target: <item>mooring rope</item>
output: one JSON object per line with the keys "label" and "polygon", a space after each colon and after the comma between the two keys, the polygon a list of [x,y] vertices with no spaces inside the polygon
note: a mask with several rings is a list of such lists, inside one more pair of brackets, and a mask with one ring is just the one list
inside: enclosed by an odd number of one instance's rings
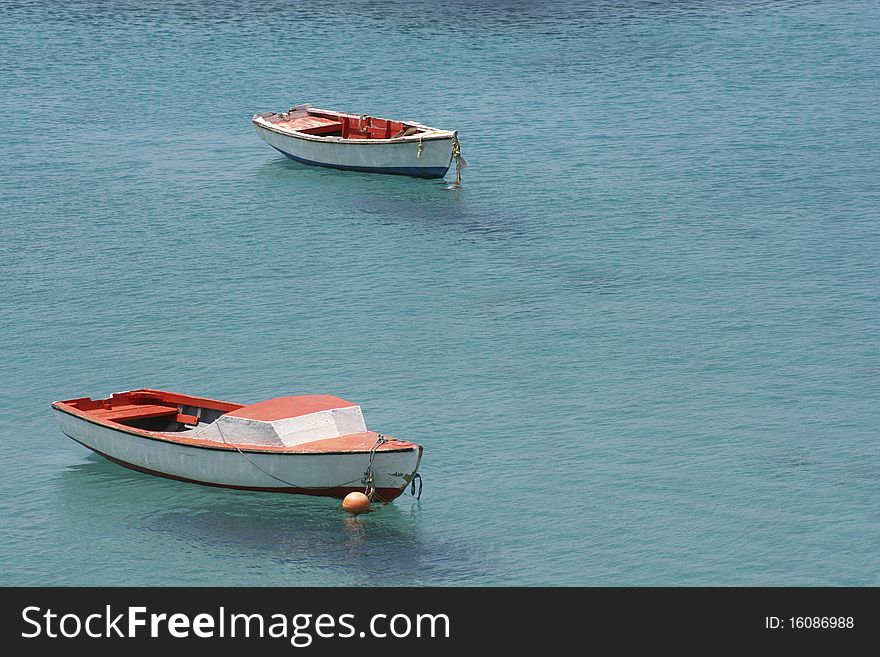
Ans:
{"label": "mooring rope", "polygon": [[[410,487],[411,496],[415,495],[417,500],[421,500],[420,499],[422,492],[423,482],[420,473],[414,473],[411,480],[411,489]],[[419,483],[418,494],[415,493],[416,487],[416,479]]]}
{"label": "mooring rope", "polygon": [[[372,502],[375,498],[384,503],[389,502],[377,493],[374,481],[373,468],[376,452],[381,445],[390,441],[379,433],[377,439],[369,451],[369,459],[367,467],[362,478],[330,486],[313,486],[309,487],[297,485],[279,477],[265,470],[248,457],[239,447],[236,443],[228,440],[218,423],[217,428],[224,443],[231,446],[251,465],[266,475],[292,488],[298,488],[308,490],[321,490],[345,487],[358,482],[365,484],[365,494]],[[411,495],[415,495],[415,479],[419,480],[419,487],[417,499],[420,499],[422,491],[422,480],[419,474],[415,473],[411,481]]]}
{"label": "mooring rope", "polygon": [[365,494],[371,501],[377,496],[382,502],[387,502],[377,494],[374,482],[373,467],[376,451],[381,445],[390,441],[381,434],[377,434],[377,439],[370,451],[368,464],[361,482],[365,484]]}
{"label": "mooring rope", "polygon": [[298,488],[312,490],[320,490],[344,487],[358,482],[359,480],[355,479],[341,484],[330,486],[317,486],[308,487],[297,485],[278,477],[262,468],[244,454],[237,444],[227,440],[221,428],[218,423],[217,428],[224,443],[233,446],[243,458],[258,470],[270,477],[293,488]]}
{"label": "mooring rope", "polygon": [[463,157],[461,153],[461,145],[456,132],[453,137],[453,145],[452,154],[456,161],[456,183],[461,183],[461,172],[463,168],[467,166],[467,162]]}

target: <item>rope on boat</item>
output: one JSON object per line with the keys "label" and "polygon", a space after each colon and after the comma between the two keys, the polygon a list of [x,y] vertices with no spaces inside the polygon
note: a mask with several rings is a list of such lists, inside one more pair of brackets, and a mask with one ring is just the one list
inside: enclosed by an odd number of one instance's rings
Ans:
{"label": "rope on boat", "polygon": [[381,445],[390,441],[379,433],[377,439],[370,450],[369,457],[369,461],[362,480],[365,485],[365,494],[372,502],[374,498],[378,498],[381,502],[386,502],[376,491],[373,472],[372,472],[376,451]]}
{"label": "rope on boat", "polygon": [[423,140],[422,136],[419,136],[418,147],[417,155],[417,159],[421,159],[423,150]]}
{"label": "rope on boat", "polygon": [[[385,504],[389,503],[377,493],[374,482],[373,468],[376,452],[380,446],[390,441],[379,433],[377,439],[370,450],[368,464],[360,483],[366,484],[365,494],[372,501],[376,499]],[[357,479],[331,486],[311,487],[302,487],[278,477],[259,466],[244,453],[235,442],[228,441],[218,423],[217,428],[224,443],[233,447],[251,465],[266,475],[292,488],[298,488],[312,490],[319,490],[345,487],[358,482]],[[419,479],[419,488],[417,499],[420,499],[422,491],[422,480],[419,474],[415,473],[411,481],[411,495],[415,495],[415,479]]]}
{"label": "rope on boat", "polygon": [[[338,488],[344,487],[358,482],[357,479],[333,486],[309,487],[299,486],[276,476],[262,468],[244,454],[235,442],[228,441],[222,431],[218,423],[217,428],[224,443],[233,446],[243,458],[261,472],[274,479],[293,488],[297,488],[315,490]],[[372,466],[372,456],[370,464]]]}
{"label": "rope on boat", "polygon": [[453,145],[452,154],[456,161],[456,183],[461,183],[461,173],[462,169],[468,166],[467,162],[461,154],[461,145],[456,131],[453,137]]}
{"label": "rope on boat", "polygon": [[[411,489],[410,487],[411,496],[416,496],[417,501],[418,499],[419,501],[422,493],[423,482],[420,473],[414,473],[411,482]],[[418,494],[415,493],[416,489],[416,479],[419,483]]]}

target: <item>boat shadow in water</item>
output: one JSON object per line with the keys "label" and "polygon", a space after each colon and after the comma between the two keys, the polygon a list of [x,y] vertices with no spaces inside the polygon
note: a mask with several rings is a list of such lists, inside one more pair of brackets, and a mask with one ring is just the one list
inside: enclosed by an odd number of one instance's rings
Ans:
{"label": "boat shadow in water", "polygon": [[527,233],[519,226],[527,224],[527,219],[495,212],[468,199],[467,179],[460,185],[454,182],[454,172],[444,179],[430,180],[401,176],[353,172],[303,165],[282,157],[264,162],[257,167],[256,176],[268,187],[277,186],[286,199],[291,184],[308,185],[315,194],[326,195],[329,206],[343,208],[346,213],[353,216],[366,216],[384,225],[398,226],[434,232],[441,231],[474,241],[499,241],[523,239]]}
{"label": "boat shadow in water", "polygon": [[194,559],[234,557],[256,560],[246,573],[218,572],[215,579],[188,583],[205,585],[327,585],[419,585],[464,583],[484,579],[499,580],[488,573],[491,559],[460,543],[427,535],[421,516],[426,513],[425,500],[418,502],[407,493],[396,502],[355,517],[343,511],[338,499],[271,493],[259,493],[187,484],[127,470],[93,455],[87,461],[71,466],[61,475],[66,511],[91,514],[98,507],[105,516],[124,517],[129,530],[134,522],[137,530],[154,536],[143,538],[147,542],[183,542]]}

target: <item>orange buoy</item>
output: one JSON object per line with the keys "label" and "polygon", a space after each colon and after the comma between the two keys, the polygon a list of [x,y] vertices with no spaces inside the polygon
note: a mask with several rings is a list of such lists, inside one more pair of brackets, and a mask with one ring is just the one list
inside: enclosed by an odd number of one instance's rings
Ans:
{"label": "orange buoy", "polygon": [[345,497],[342,503],[343,509],[352,513],[360,513],[369,510],[371,502],[365,494],[360,492],[352,492]]}

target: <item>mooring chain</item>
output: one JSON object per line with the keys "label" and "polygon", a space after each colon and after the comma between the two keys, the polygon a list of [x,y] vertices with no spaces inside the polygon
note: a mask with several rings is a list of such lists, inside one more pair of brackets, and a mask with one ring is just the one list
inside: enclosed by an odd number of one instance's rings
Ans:
{"label": "mooring chain", "polygon": [[369,461],[362,481],[365,485],[365,495],[372,501],[377,496],[374,482],[373,467],[376,451],[381,445],[390,441],[381,434],[377,434],[378,438],[370,450],[369,457]]}
{"label": "mooring chain", "polygon": [[309,490],[319,490],[345,487],[355,483],[358,480],[354,480],[329,486],[317,486],[307,487],[298,485],[281,478],[262,468],[247,456],[239,447],[236,443],[227,439],[218,423],[216,426],[224,443],[231,446],[249,463],[255,468],[266,475],[292,488],[300,488]]}
{"label": "mooring chain", "polygon": [[[421,475],[418,473],[414,473],[411,479],[411,486],[410,490],[411,496],[416,496],[416,500],[420,500],[423,485]],[[419,483],[418,489],[418,493],[416,495],[416,483],[417,479]]]}
{"label": "mooring chain", "polygon": [[[386,502],[376,491],[373,469],[376,453],[380,446],[390,441],[379,433],[377,439],[370,450],[368,464],[361,481],[365,486],[365,494],[371,502],[375,499]],[[259,466],[242,451],[236,443],[226,438],[218,423],[217,428],[223,442],[235,449],[241,457],[259,471],[276,480],[293,488],[301,488],[318,490],[328,488],[337,488],[351,485],[354,481],[327,487],[302,487],[278,477]],[[415,473],[411,481],[411,494],[415,495],[416,488],[415,483],[417,478],[419,482],[417,500],[421,497],[422,487],[421,475]]]}
{"label": "mooring chain", "polygon": [[461,154],[461,145],[456,132],[453,137],[453,144],[452,155],[456,162],[456,183],[461,184],[461,174],[462,168],[466,167],[467,163]]}

